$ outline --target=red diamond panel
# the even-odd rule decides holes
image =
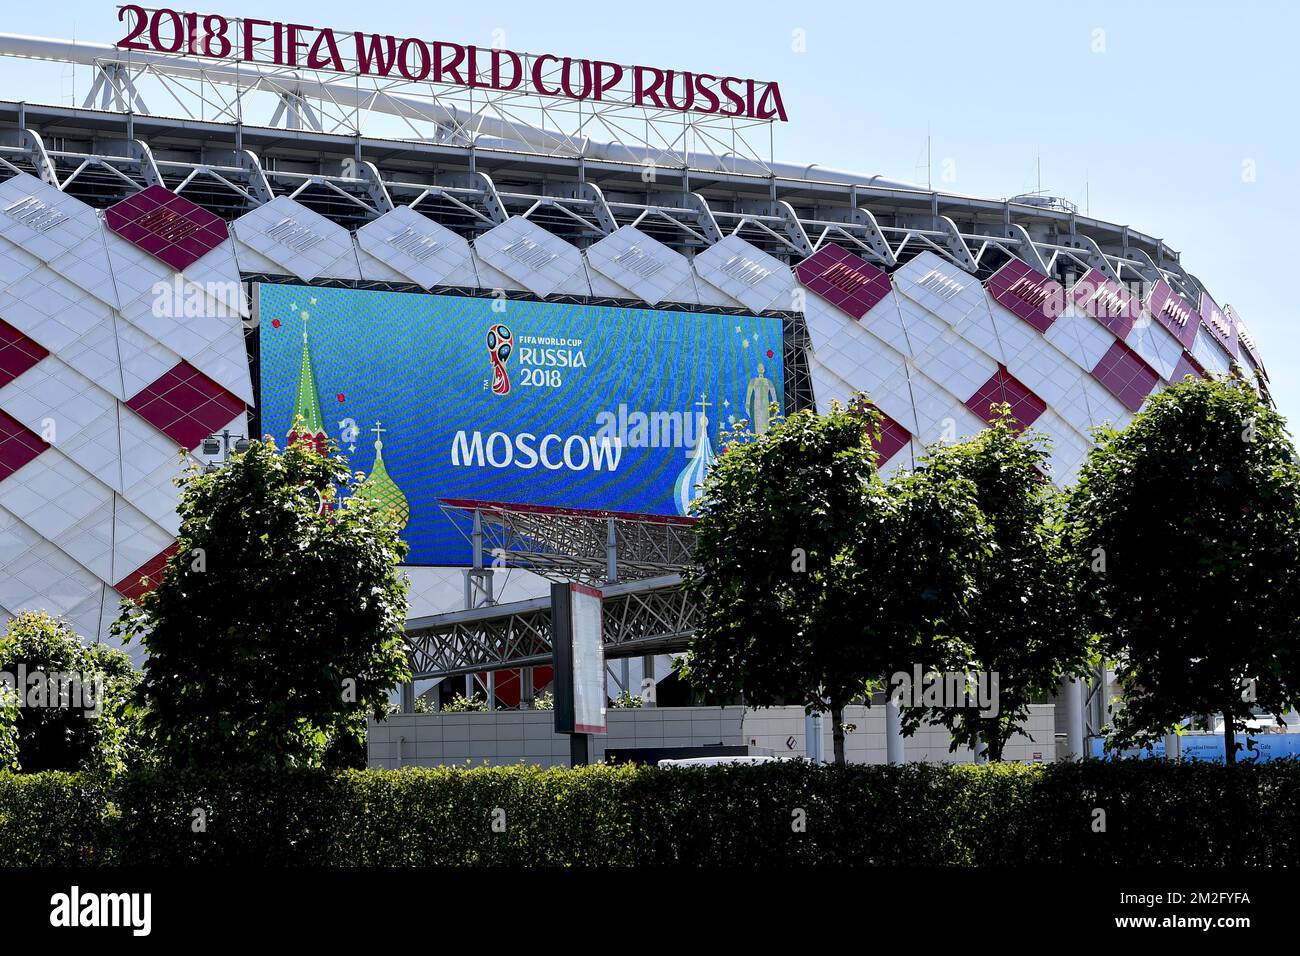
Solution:
[[[187,363],[183,361],[126,402],[127,406],[186,449],[191,450],[218,428],[227,424],[245,408],[243,402]]]
[[[1140,301],[1120,284],[1106,277],[1094,268],[1072,287],[1070,294],[1072,299],[1081,310],[1091,316],[1121,339],[1126,338],[1131,331],[1140,312]]]
[[[1148,300],[1148,311],[1177,338],[1184,348],[1191,348],[1195,338],[1200,319],[1199,314],[1162,279],[1156,283]]]
[[[40,455],[48,446],[40,437],[18,421],[0,410],[0,482]]]
[[[175,542],[114,585],[115,589],[128,598],[137,599],[157,586],[169,558],[178,549]]]
[[[224,242],[229,234],[227,224],[217,216],[160,186],[153,185],[105,210],[106,222],[112,231],[176,270],[181,271]]]
[[[877,407],[873,405],[869,406],[879,413],[881,417],[880,430],[880,438],[872,440],[872,447],[878,457],[877,466],[881,466],[888,462],[892,457],[909,444],[912,435],[907,429]]]
[[[49,355],[48,350],[29,338],[17,329],[0,319],[0,388],[7,384]]]
[[[1012,416],[1019,425],[1020,432],[1030,426],[1046,409],[1046,402],[1008,372],[1005,366],[1000,365],[994,375],[964,404],[984,421],[993,421],[992,406],[1005,403],[1010,405]]]
[[[1201,298],[1201,313],[1204,325],[1228,353],[1231,357],[1236,358],[1238,353],[1237,346],[1237,335],[1235,327],[1230,321],[1226,314],[1208,294],[1203,292]]]
[[[1189,374],[1195,379],[1202,379],[1206,377],[1204,369],[1197,360],[1188,353],[1184,352],[1180,357],[1170,380],[1174,384],[1182,382],[1185,376]]]
[[[832,242],[794,267],[796,275],[805,287],[854,319],[860,319],[889,294],[891,287],[890,278],[885,272]]]
[[[1122,342],[1117,340],[1092,371],[1092,375],[1132,412],[1137,412],[1158,381],[1158,374],[1135,352]]]
[[[1006,264],[987,280],[986,288],[995,300],[1041,333],[1046,333],[1064,306],[1063,288],[1060,284],[1033,269],[1024,263],[1013,259]]]

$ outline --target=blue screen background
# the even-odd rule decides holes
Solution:
[[[712,453],[721,449],[721,433],[737,419],[751,419],[744,402],[761,362],[778,404],[782,404],[784,378],[781,319],[400,292],[263,284],[259,286],[261,431],[282,443],[291,426],[306,328],[325,429],[355,469],[369,474],[375,460],[375,423],[382,422],[383,458],[389,474],[408,499],[412,515],[403,532],[410,564],[466,565],[471,553],[464,535],[439,508],[438,498],[464,498],[663,515],[682,513],[673,489],[695,453],[691,447],[622,447],[617,469],[610,471],[455,465],[451,453],[456,433],[559,435],[597,436],[601,411],[617,414],[621,402],[632,412],[698,412],[703,397]],[[487,332],[497,323],[509,327],[514,347],[505,365],[512,385],[508,394],[493,394]],[[540,366],[527,365],[525,349],[580,352],[586,367]],[[577,346],[534,345],[528,338],[581,340]],[[562,447],[552,443],[550,459],[554,464]],[[761,384],[753,394],[769,394]]]

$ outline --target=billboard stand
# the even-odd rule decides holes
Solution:
[[[588,765],[590,761],[589,735],[584,733],[572,733],[570,737],[570,753],[571,767],[584,766]]]
[[[552,646],[554,677],[554,711],[556,732],[570,735],[571,766],[586,765],[590,759],[590,735],[607,733],[607,700],[606,671],[603,648],[602,591],[585,585],[571,582],[552,584]]]

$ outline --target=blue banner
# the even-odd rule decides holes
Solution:
[[[303,433],[335,441],[354,469],[368,475],[360,490],[402,515],[411,564],[462,565],[470,562],[469,543],[438,506],[439,498],[460,498],[659,515],[685,515],[709,462],[722,449],[722,433],[744,418],[761,434],[771,422],[770,405],[783,406],[782,321],[775,318],[291,285],[259,285],[261,431],[283,444],[299,418]]]
[[[1237,753],[1237,761],[1266,762],[1270,760],[1288,758],[1300,758],[1300,733],[1262,733],[1244,734],[1239,732],[1237,738],[1240,748]],[[1181,759],[1224,762],[1225,742],[1222,734],[1184,734],[1179,740]],[[1095,738],[1090,741],[1090,754],[1095,757],[1149,757],[1164,758],[1165,747],[1163,739],[1153,742],[1151,749],[1139,748],[1127,749],[1109,754],[1105,753],[1103,740]]]

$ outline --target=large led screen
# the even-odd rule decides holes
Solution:
[[[664,515],[686,514],[708,464],[721,449],[721,433],[743,418],[759,433],[768,427],[771,405],[783,403],[782,321],[776,318],[295,285],[258,285],[261,431],[283,443],[299,417],[310,434],[324,433],[367,479],[359,490],[400,514],[410,564],[459,565],[471,561],[466,536],[438,505],[443,497]]]

